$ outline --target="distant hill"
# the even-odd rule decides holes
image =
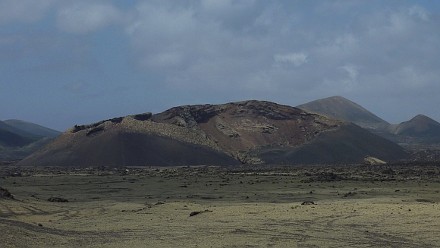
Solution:
[[[190,105],[176,107],[155,115],[148,113],[111,119],[88,125],[75,126],[46,146],[20,162],[19,165],[89,166],[166,166],[189,165],[234,165],[242,163],[249,164],[302,164],[325,163],[353,163],[363,161],[365,156],[373,156],[385,160],[395,160],[403,158],[407,155],[401,147],[389,141],[370,133],[355,125],[308,112],[292,107],[264,101],[245,101],[216,105]]]
[[[59,132],[31,123],[22,121],[15,120],[13,121],[0,121],[0,160],[15,160],[24,158],[46,144],[55,137]]]
[[[391,130],[394,134],[411,136],[422,137],[433,137],[437,136],[440,137],[440,123],[424,115],[417,115],[409,121],[403,122],[395,126]]]
[[[13,126],[9,125],[3,121],[0,121],[0,130],[6,131],[22,137],[33,138],[35,138],[35,135],[32,134],[17,128]]]
[[[411,140],[414,144],[414,142],[423,143],[440,143],[440,123],[424,115],[418,115],[410,120],[396,125],[393,125],[389,128],[390,132],[398,136],[402,140],[407,140],[405,141]]]
[[[316,113],[327,116],[331,118],[347,121],[354,123],[364,128],[373,129],[382,129],[387,128],[390,124],[384,120],[380,118],[361,106],[343,97],[339,96],[333,96],[326,98],[317,100],[310,102],[297,106],[299,108],[311,112]]]
[[[24,146],[31,143],[36,141],[32,139],[12,132],[6,129],[4,129],[0,127],[0,145],[7,147],[17,147]]]
[[[8,120],[2,121],[5,123],[10,126],[14,127],[14,128],[30,134],[36,136],[53,138],[58,136],[62,133],[61,132],[33,123],[20,120],[10,119],[12,120]]]
[[[302,109],[334,118],[354,123],[362,127],[367,129],[371,132],[403,146],[408,150],[433,149],[440,149],[440,123],[424,115],[419,115],[408,121],[397,124],[390,124],[375,115],[361,106],[349,100],[339,96],[335,96],[321,99],[297,106]]]

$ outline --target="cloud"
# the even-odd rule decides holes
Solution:
[[[69,84],[65,84],[62,88],[70,93],[75,94],[85,94],[88,90],[90,88],[90,84],[85,82],[79,81],[75,82],[73,82]]]
[[[234,0],[204,0],[200,2],[200,6],[194,5],[197,12],[202,18],[211,19],[217,21],[222,25],[228,28],[233,29],[239,30],[243,27],[240,25],[242,21],[252,17],[255,14],[254,9],[255,11],[256,1],[254,0],[242,0],[238,1]]]
[[[340,67],[345,73],[346,71],[347,76],[343,79],[341,81],[343,84],[344,90],[349,91],[353,90],[356,86],[357,86],[358,82],[359,71],[357,66],[349,64],[350,65],[345,65]]]
[[[439,74],[435,75],[438,77],[433,77],[435,74],[430,73],[425,71],[425,72],[422,71],[418,69],[413,66],[406,66],[398,70],[396,74],[397,74],[396,77],[399,81],[403,82],[402,86],[411,90],[412,89],[416,89],[426,88],[432,84],[437,81]]]
[[[105,86],[123,85],[142,98],[140,92],[148,91],[152,96],[144,104],[172,106],[177,103],[218,102],[256,98],[291,104],[296,104],[322,97],[342,94],[354,100],[362,99],[369,104],[372,96],[392,102],[402,101],[415,103],[420,96],[440,105],[435,93],[440,91],[439,77],[440,39],[438,9],[426,1],[343,1],[282,1],[190,0],[174,1],[152,0],[147,1],[85,0],[70,1],[60,0],[0,0],[0,24],[8,29],[0,35],[0,61],[3,75],[7,75],[9,82],[21,77],[24,82],[34,82],[35,74],[24,75],[20,68],[38,67],[32,72],[41,76],[41,82],[89,82],[68,84],[63,91],[79,93],[83,90],[97,92]],[[161,104],[156,103],[159,94]]]
[[[204,1],[202,5],[176,6],[151,2],[139,4],[136,9],[136,17],[127,29],[127,33],[131,40],[140,64],[146,73],[163,75],[163,84],[167,87],[174,89],[184,89],[188,91],[198,91],[204,89],[206,98],[214,95],[220,97],[233,88],[238,92],[248,92],[249,96],[254,93],[267,92],[267,88],[276,84],[275,77],[286,77],[285,73],[280,72],[280,76],[274,75],[278,69],[273,69],[274,54],[279,54],[282,61],[281,53],[273,48],[273,40],[265,36],[261,36],[255,26],[255,20],[261,14],[253,1],[246,2],[247,8],[243,8],[244,2],[237,6],[235,1],[222,3],[218,6],[210,5],[209,10]],[[289,54],[293,66],[307,62],[306,53]],[[243,18],[237,18],[232,22],[230,17],[232,13]],[[240,10],[244,13],[251,11],[253,15],[239,15]],[[215,19],[209,14],[215,12]]]
[[[54,0],[2,0],[0,3],[0,23],[11,22],[17,21],[20,22],[33,22],[38,20],[42,18],[52,6],[56,1]]]
[[[414,16],[420,19],[421,20],[425,21],[429,21],[430,17],[430,16],[429,12],[425,9],[419,6],[415,5],[408,9],[408,13],[410,16]]]
[[[286,54],[278,54],[274,55],[274,58],[275,62],[280,63],[291,63],[297,67],[307,63],[308,56],[304,53],[288,53]]]
[[[206,6],[199,5],[185,6],[176,5],[172,6],[165,4],[150,2],[137,5],[134,21],[127,28],[127,33],[131,40],[141,66],[150,74],[160,74],[164,76],[164,84],[172,88],[184,88],[190,90],[195,90],[202,85],[207,90],[225,89],[234,85],[238,87],[244,86],[246,78],[255,71],[257,65],[256,58],[260,61],[264,59],[269,66],[271,62],[268,58],[269,54],[255,53],[259,46],[262,50],[262,42],[254,37],[246,35],[237,35],[235,30],[223,24],[222,19],[214,19],[207,15]]]
[[[114,6],[107,2],[78,2],[74,2],[64,6],[58,10],[57,17],[57,24],[60,29],[66,32],[78,34],[83,34],[92,32],[118,21],[122,19],[122,13]]]
[[[311,4],[278,1],[268,2],[227,0],[223,1],[140,1],[132,5],[122,5],[109,1],[81,1],[69,2],[42,0],[38,8],[30,8],[29,0],[17,1],[6,0],[0,4],[11,9],[18,9],[8,20],[18,19],[22,16],[29,16],[21,20],[35,20],[42,17],[52,6],[56,11],[57,27],[62,31],[74,34],[89,34],[116,23],[125,28],[126,34],[131,43],[133,56],[142,72],[160,79],[158,83],[170,88],[181,88],[198,91],[202,85],[208,94],[218,95],[219,90],[228,91],[231,87],[256,95],[267,93],[271,85],[273,94],[288,95],[289,91],[299,95],[311,94],[325,95],[325,85],[333,83],[333,89],[354,93],[360,90],[381,89],[381,84],[421,87],[432,85],[438,56],[436,46],[440,40],[439,33],[434,31],[438,23],[427,8],[417,5],[390,5],[386,8],[378,8],[380,2],[373,1],[369,6],[361,1],[353,1],[348,4],[343,1],[330,2],[325,1]],[[2,36],[0,44],[6,44],[9,40]],[[338,14],[338,19],[331,13],[334,9]],[[424,73],[432,76],[420,78]],[[362,67],[362,78],[358,73]],[[424,83],[411,83],[417,80]],[[383,80],[374,81],[375,77]]]
[[[434,32],[436,23],[427,9],[417,5],[411,6],[402,5],[397,8],[380,8],[380,2],[373,2],[371,7],[361,1],[350,4],[339,1],[332,4],[326,2],[303,5],[297,3],[277,1],[263,3],[255,1],[240,2],[230,1],[190,1],[183,4],[169,4],[168,2],[154,1],[137,4],[133,20],[126,29],[140,66],[147,73],[156,75],[163,79],[162,84],[171,89],[183,89],[196,92],[203,91],[206,97],[220,97],[220,92],[230,92],[231,88],[249,97],[267,94],[289,99],[292,95],[317,97],[340,92],[355,95],[362,91],[380,91],[390,85],[409,85],[417,77],[398,77],[403,74],[403,68],[409,68],[414,64],[425,64],[429,67],[437,63],[431,51],[437,51],[435,41],[440,41],[439,32]],[[325,5],[337,10],[340,15],[337,19],[331,12],[325,10]],[[424,79],[426,85],[433,77]]]
[[[408,36],[417,31],[417,29],[435,20],[431,20],[429,11],[424,8],[415,4],[414,6],[404,7],[398,8],[397,10],[390,12],[380,12],[374,15],[371,21],[368,22],[370,36],[371,35],[381,36],[380,35],[401,37]]]
[[[168,68],[181,65],[183,61],[184,57],[183,52],[175,51],[171,51],[167,52],[165,51],[160,53],[154,54],[148,57],[143,61],[142,62],[143,65],[149,67],[153,67]]]
[[[192,9],[178,8],[169,8],[166,6],[149,3],[142,3],[137,6],[135,14],[136,18],[127,28],[127,33],[132,40],[134,47],[141,53],[140,58],[141,64],[147,67],[156,68],[181,66],[185,61],[186,57],[191,51],[193,43],[196,41],[197,30],[203,26],[195,21]]]
[[[348,76],[348,77],[351,81],[355,81],[357,78],[359,73],[358,72],[358,68],[356,66],[352,65],[345,65],[341,67],[340,68],[346,72],[347,72]]]
[[[229,12],[234,10],[235,9],[242,9],[247,8],[255,4],[255,0],[242,0],[238,1],[232,0],[204,0],[202,1],[201,2],[202,8],[207,11],[214,12],[220,12],[227,11]]]

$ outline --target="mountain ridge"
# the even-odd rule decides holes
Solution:
[[[58,131],[50,128],[45,127],[41,125],[30,122],[25,121],[16,119],[10,119],[8,120],[4,120],[3,122],[10,126],[15,127],[13,128],[18,129],[31,134],[34,135],[42,137],[49,137],[53,138],[56,137],[62,133]]]
[[[60,134],[59,132],[33,123],[17,120],[8,120],[6,121],[0,121],[0,160],[15,160],[24,158],[45,145],[58,135]]]

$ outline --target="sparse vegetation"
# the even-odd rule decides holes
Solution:
[[[211,212],[213,212],[209,210],[205,210],[203,211],[194,211],[189,214],[190,217],[201,214],[202,213]]]
[[[47,201],[52,202],[70,202],[66,199],[61,197],[51,197],[47,199],[49,200]]]
[[[9,166],[0,167],[2,186],[11,190],[19,201],[0,199],[0,230],[7,230],[9,235],[0,235],[0,243],[15,246],[25,246],[29,244],[45,247],[58,243],[76,247],[99,243],[108,247],[141,246],[147,243],[153,247],[202,246],[224,247],[232,243],[241,246],[252,244],[259,246],[319,246],[324,242],[330,246],[383,246],[418,247],[422,243],[427,247],[437,247],[440,243],[439,235],[427,235],[440,228],[438,209],[440,182],[438,178],[440,167],[435,164],[388,164],[394,172],[393,178],[380,166],[369,166],[363,165],[275,167],[271,166],[213,167],[131,168],[92,168],[17,167]],[[19,172],[22,177],[13,177]],[[321,230],[333,230],[328,233]]]

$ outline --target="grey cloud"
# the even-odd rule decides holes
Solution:
[[[337,20],[332,23],[325,23],[323,28],[319,23],[306,23],[311,19],[326,19],[325,16],[305,16],[294,6],[286,10],[283,2],[268,2],[262,7],[260,2],[247,2],[246,8],[253,13],[245,18],[235,20],[235,26],[241,27],[239,32],[233,27],[224,24],[224,20],[236,11],[243,11],[239,6],[233,6],[234,1],[214,2],[208,3],[183,5],[171,8],[165,4],[154,3],[142,4],[138,7],[138,16],[128,29],[136,50],[141,51],[139,59],[144,67],[154,73],[162,73],[168,86],[214,94],[221,90],[226,91],[232,87],[236,90],[258,95],[269,92],[276,92],[280,95],[304,95],[308,94],[321,95],[340,92],[354,94],[359,91],[381,91],[384,82],[406,89],[408,85],[424,87],[433,83],[428,81],[436,76],[422,77],[423,69],[417,68],[418,60],[432,60],[436,58],[428,51],[437,50],[432,43],[424,52],[417,46],[431,40],[440,40],[437,33],[429,34],[422,30],[434,30],[434,24],[428,11],[419,6],[404,6],[392,11],[386,10],[382,11],[364,12],[357,17],[350,16],[352,24],[347,26],[346,19]],[[345,6],[341,1],[331,4],[333,9],[359,11],[367,4],[359,0]],[[328,2],[324,1],[311,7],[313,15],[333,15],[323,12],[323,6],[329,6]],[[383,78],[376,81],[369,81],[373,78]]]
[[[216,93],[220,90],[227,91],[231,88],[258,95],[268,92],[299,95],[311,94],[323,95],[330,89],[356,95],[358,91],[379,91],[390,84],[401,91],[432,86],[437,78],[439,32],[435,32],[439,21],[426,9],[418,5],[391,5],[387,8],[377,8],[381,1],[330,1],[308,3],[293,1],[220,1],[140,1],[132,8],[119,9],[109,1],[92,1],[58,2],[57,26],[64,31],[79,34],[87,34],[116,23],[124,24],[127,36],[131,41],[135,57],[141,69],[162,79],[159,83],[171,88],[183,88],[196,91],[203,90]],[[41,10],[34,10],[39,16],[56,1],[41,0]],[[2,5],[14,6],[19,9],[27,4],[20,5],[15,1],[2,1]]]
[[[299,53],[295,53],[279,54],[275,54],[274,57],[275,62],[280,63],[291,63],[296,66],[300,66],[307,62],[308,61],[307,58],[308,58],[307,54],[301,52]]]
[[[0,23],[5,22],[11,22],[15,21],[24,22],[32,22],[38,20],[44,16],[48,10],[52,7],[56,0],[2,0],[0,3]]]
[[[222,84],[229,85],[243,78],[242,72],[248,69],[252,69],[253,59],[262,55],[255,53],[261,45],[260,40],[244,35],[234,36],[233,31],[226,29],[220,22],[208,18],[200,12],[203,8],[189,7],[169,8],[168,6],[148,4],[141,4],[138,8],[138,17],[127,30],[133,41],[134,47],[141,52],[140,62],[145,68],[155,72],[161,71],[167,73],[166,81],[172,86],[186,85],[186,87],[194,87],[199,85],[220,88]],[[270,64],[271,60],[266,62]]]
[[[67,32],[81,34],[92,32],[123,19],[122,13],[114,6],[107,2],[74,1],[63,6],[58,10],[57,17],[57,24],[60,29]]]
[[[22,63],[22,58],[35,58],[31,63],[46,66],[37,68],[43,79],[48,75],[62,82],[89,82],[89,84],[69,84],[62,90],[79,94],[83,90],[97,92],[104,86],[124,85],[141,98],[141,92],[148,92],[155,101],[145,100],[144,104],[151,104],[159,108],[164,105],[214,102],[255,98],[275,101],[293,105],[329,95],[342,95],[366,105],[382,109],[377,102],[386,98],[386,104],[398,106],[400,101],[415,102],[421,97],[439,105],[436,93],[440,92],[439,77],[440,38],[438,13],[432,11],[425,2],[412,1],[346,0],[324,1],[277,1],[191,0],[173,1],[157,0],[124,2],[120,1],[90,0],[67,1],[59,0],[0,0],[0,25],[9,22],[35,22],[49,15],[55,17],[56,23],[48,24],[59,28],[50,30],[51,36],[39,32],[40,37],[49,37],[42,46],[32,34],[7,34],[0,36],[0,57],[9,68],[29,67]],[[108,62],[113,70],[107,79],[97,65]],[[110,37],[117,40],[104,49],[90,40],[104,42]],[[58,66],[62,61],[64,70],[49,70]],[[118,55],[109,54],[113,48],[120,49]],[[105,27],[116,27],[110,30]],[[115,92],[106,91],[110,95]]]
[[[67,91],[73,94],[83,94],[87,92],[90,87],[90,84],[85,82],[84,82],[79,81],[68,84],[65,84],[62,88]]]

